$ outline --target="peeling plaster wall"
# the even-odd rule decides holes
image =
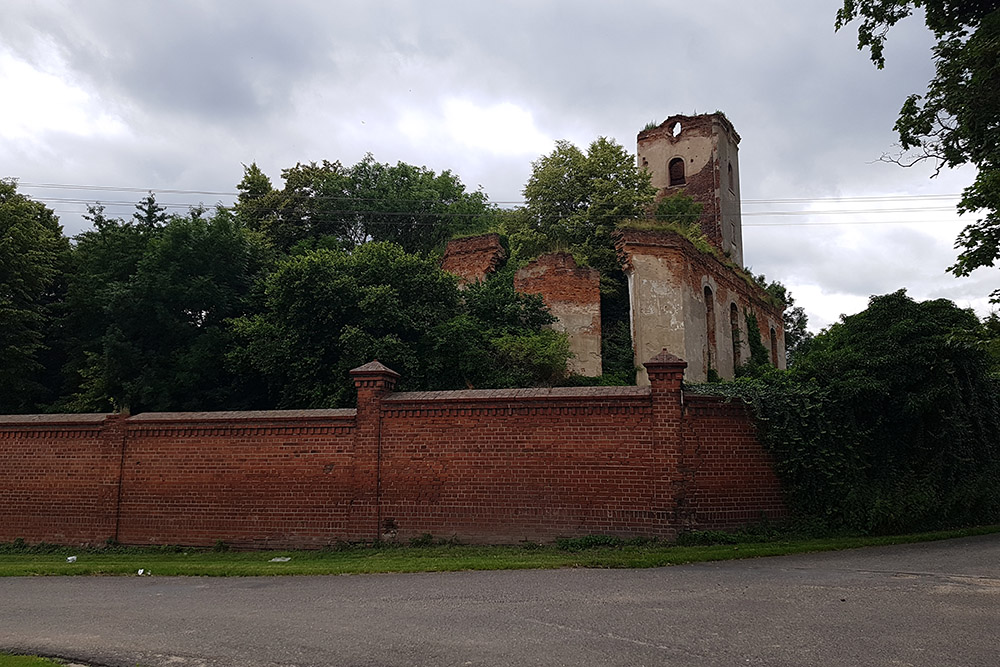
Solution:
[[[690,383],[707,381],[710,366],[722,379],[735,377],[737,349],[741,363],[749,358],[749,335],[746,329],[746,314],[751,311],[757,317],[761,342],[770,349],[770,330],[775,329],[776,358],[771,361],[779,368],[785,368],[784,339],[782,309],[773,305],[761,288],[751,284],[734,269],[713,256],[696,248],[686,239],[672,232],[629,230],[618,232],[617,245],[629,281],[630,309],[636,365],[642,369],[640,359],[649,358],[649,351],[665,350],[690,361],[684,376]],[[705,286],[711,289],[716,344],[710,348]],[[730,312],[734,304],[737,310],[737,333],[735,346]],[[645,372],[640,369],[637,373],[637,385],[648,384]]]
[[[557,319],[552,328],[568,335],[572,356],[567,365],[571,372],[587,376],[602,375],[601,340],[600,277],[598,270],[588,267],[579,267],[569,253],[551,253],[539,257],[519,270],[514,277],[514,287],[518,292],[540,294],[546,306]]]
[[[685,296],[680,275],[670,267],[681,260],[678,253],[647,254],[636,252],[630,255],[626,274],[628,278],[631,327],[635,359],[649,359],[664,348],[674,354],[686,350],[684,313],[691,308],[684,304]],[[645,368],[637,362],[637,385],[649,385]]]

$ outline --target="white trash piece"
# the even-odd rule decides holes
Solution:
[[[152,574],[150,570],[144,569],[139,569],[137,573],[139,577],[140,576],[149,576]]]
[[[277,557],[270,559],[269,563],[270,562],[288,562],[292,559],[289,557]]]
[[[65,560],[69,563],[75,563],[77,560],[77,556],[68,556]]]

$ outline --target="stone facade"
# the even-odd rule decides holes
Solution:
[[[771,350],[771,363],[780,369],[785,367],[784,338],[782,308],[771,301],[766,293],[745,274],[711,254],[698,249],[688,240],[673,232],[622,229],[616,234],[618,251],[628,278],[633,346],[636,360],[638,385],[648,384],[648,379],[639,360],[650,356],[658,350],[667,349],[690,360],[685,376],[688,381],[701,382],[709,379],[710,369],[721,378],[734,378],[736,368],[750,357],[748,341],[750,335],[759,335],[765,346]],[[759,331],[747,332],[747,313],[755,314]]]
[[[640,132],[637,137],[637,158],[639,165],[650,172],[652,185],[658,189],[658,199],[682,191],[702,205],[701,227],[708,239],[731,260],[739,266],[743,266],[738,150],[740,137],[723,113],[692,116],[673,115],[657,127]]]
[[[523,267],[515,274],[514,287],[518,292],[541,295],[545,304],[557,321],[553,325],[553,329],[568,334],[572,356],[568,364],[570,372],[587,376],[597,376],[602,375],[601,339],[600,274],[595,268],[577,266],[571,254],[562,252],[543,255]]]

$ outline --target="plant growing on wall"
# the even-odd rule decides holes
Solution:
[[[702,387],[706,391],[739,397],[750,405],[757,419],[759,434],[774,456],[792,507],[805,516],[818,518],[832,526],[867,532],[907,531],[943,525],[1000,521],[1000,391],[990,372],[990,359],[983,343],[983,327],[973,313],[944,300],[916,303],[902,291],[872,298],[868,310],[845,318],[816,337],[790,372],[771,370],[727,384]]]

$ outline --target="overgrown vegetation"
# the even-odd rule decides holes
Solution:
[[[1000,394],[988,351],[989,333],[975,315],[943,299],[918,303],[901,291],[871,299],[868,310],[845,318],[814,338],[788,373],[761,366],[735,382],[700,386],[698,391],[725,395],[748,403],[756,418],[760,437],[773,455],[791,507],[800,515],[821,521],[824,525],[869,534],[995,522],[1000,518]]]

